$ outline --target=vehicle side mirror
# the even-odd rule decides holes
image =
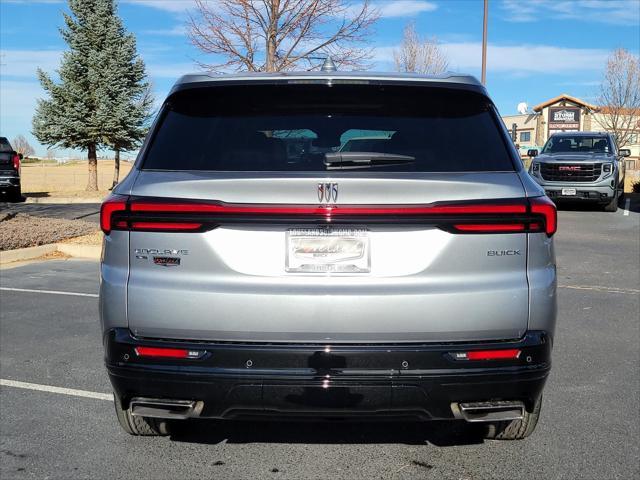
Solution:
[[[536,149],[529,149],[527,153],[528,156],[531,157],[536,157],[538,154],[538,150]]]
[[[24,156],[23,158],[23,154],[19,153],[18,156],[20,160],[23,160]]]
[[[631,153],[630,149],[619,149],[619,155],[623,157],[627,157],[631,155]]]

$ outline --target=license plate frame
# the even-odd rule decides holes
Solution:
[[[562,188],[561,193],[564,196],[573,196],[577,195],[577,190],[574,188]]]
[[[286,230],[286,238],[285,271],[291,273],[318,274],[365,274],[371,272],[371,250],[369,230],[365,227],[359,226],[327,226],[317,227],[293,227]]]

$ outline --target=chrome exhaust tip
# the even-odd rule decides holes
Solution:
[[[200,416],[204,406],[204,402],[200,401],[186,400],[160,399],[141,397],[133,397],[130,402],[130,408],[132,416],[140,416],[167,419],[183,419],[192,418]]]
[[[520,420],[524,419],[525,407],[523,401],[491,401],[485,402],[451,403],[452,412],[455,418],[464,420],[468,422],[490,422]]]

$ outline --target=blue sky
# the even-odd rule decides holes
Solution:
[[[490,0],[487,88],[503,115],[516,113],[516,105],[523,100],[531,106],[564,92],[594,102],[606,57],[615,48],[621,47],[640,54],[640,0]],[[35,76],[36,67],[52,72],[58,67],[61,53],[66,47],[58,32],[66,6],[63,0],[0,0],[0,134],[11,139],[20,134],[26,135],[40,155],[46,151],[30,134],[32,116],[36,99],[43,94]],[[413,20],[419,33],[437,38],[448,57],[451,70],[480,75],[482,27],[482,0],[373,0],[381,15],[373,40],[375,70],[392,70],[392,50],[401,41],[403,25]],[[156,96],[160,102],[176,79],[185,72],[197,70],[197,60],[213,62],[211,58],[204,57],[189,42],[183,30],[188,11],[193,5],[192,0],[119,0],[119,11],[128,30],[136,34],[139,51],[146,63]]]

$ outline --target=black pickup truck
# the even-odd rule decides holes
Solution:
[[[5,137],[0,137],[0,201],[21,201],[22,197],[21,193],[20,170],[20,163],[22,159],[22,155],[16,152]]]

